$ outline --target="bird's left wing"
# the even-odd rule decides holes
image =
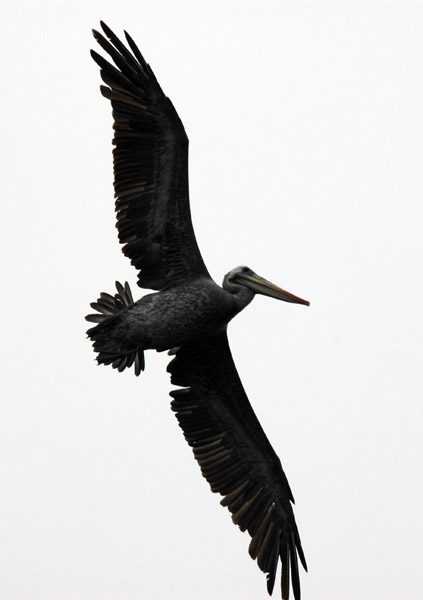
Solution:
[[[170,392],[173,399],[171,406],[199,465],[213,492],[218,492],[224,496],[221,502],[232,514],[232,520],[243,531],[247,530],[252,538],[249,548],[250,556],[257,561],[259,567],[267,576],[267,588],[270,595],[273,590],[278,562],[282,563],[281,587],[283,600],[288,600],[290,575],[295,599],[300,600],[300,588],[297,555],[306,570],[306,564],[291,504],[293,497],[279,459],[268,440],[247,398],[232,358],[226,332],[199,342],[185,345],[176,350],[176,355],[168,367],[172,383],[186,388]]]
[[[112,59],[116,68],[95,51],[91,51],[92,56],[101,69],[101,76],[106,86],[101,86],[101,93],[112,102],[114,123],[114,184],[116,201],[117,227],[124,254],[130,258],[133,265],[140,271],[138,283],[141,287],[162,290],[178,285],[182,282],[209,276],[197,245],[191,220],[188,187],[188,140],[182,123],[172,103],[163,92],[151,68],[146,62],[131,37],[125,32],[131,52],[102,21],[101,26],[108,40],[97,31],[93,31],[96,40]]]

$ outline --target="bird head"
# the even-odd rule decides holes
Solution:
[[[256,274],[253,270],[246,266],[238,266],[225,275],[222,286],[226,290],[232,293],[236,293],[240,286],[247,287],[255,293],[292,303],[302,304],[309,306],[309,302],[286,291],[260,276]]]

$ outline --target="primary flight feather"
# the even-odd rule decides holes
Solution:
[[[94,30],[94,37],[115,63],[115,67],[93,50],[91,55],[98,65],[105,86],[101,86],[101,93],[112,103],[114,123],[114,183],[118,234],[125,254],[139,271],[138,286],[158,290],[134,302],[129,285],[116,282],[116,294],[101,293],[99,299],[91,305],[97,312],[85,318],[97,325],[87,330],[100,364],[109,364],[121,371],[133,365],[137,376],[145,368],[144,351],[148,349],[167,350],[174,356],[168,367],[172,383],[183,388],[171,391],[171,406],[199,465],[213,492],[219,492],[223,497],[221,504],[228,507],[234,523],[251,535],[249,553],[267,577],[267,591],[272,594],[278,563],[282,565],[281,592],[283,600],[288,600],[291,582],[295,600],[300,600],[298,557],[306,570],[306,563],[292,508],[293,496],[280,462],[257,419],[242,385],[232,358],[226,333],[228,322],[249,303],[257,293],[289,302],[308,305],[309,303],[262,278],[245,266],[235,267],[225,277],[221,288],[211,279],[198,248],[191,220],[188,189],[188,139],[181,121],[131,37],[125,32],[129,50],[105,24],[100,23],[105,36]]]

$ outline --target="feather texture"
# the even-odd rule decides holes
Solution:
[[[162,290],[199,277],[209,277],[196,242],[190,215],[188,184],[188,140],[183,126],[170,100],[165,96],[152,71],[129,35],[125,34],[132,53],[105,24],[101,23],[102,28],[109,41],[101,33],[94,31],[94,37],[115,63],[116,68],[95,51],[91,51],[92,57],[101,69],[101,76],[105,84],[101,89],[102,94],[111,101],[114,121],[114,182],[116,202],[117,226],[124,253],[140,272],[138,282],[141,287]]]
[[[232,514],[232,520],[243,531],[248,531],[251,537],[249,553],[267,577],[267,588],[270,595],[273,591],[278,561],[282,566],[281,584],[283,600],[288,600],[290,573],[295,599],[300,600],[300,593],[297,554],[305,570],[306,563],[291,504],[293,497],[279,459],[267,438],[248,400],[232,359],[226,333],[199,342],[188,344],[176,350],[176,355],[168,367],[172,383],[186,387],[170,392],[173,399],[171,406],[199,465],[213,492],[218,492],[225,497],[220,501]]]

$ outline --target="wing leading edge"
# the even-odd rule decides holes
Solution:
[[[114,123],[114,184],[116,201],[117,227],[124,254],[130,258],[133,265],[140,270],[138,283],[141,287],[162,290],[199,277],[209,277],[196,242],[190,214],[188,183],[188,140],[182,123],[171,102],[164,94],[153,73],[130,36],[124,32],[132,53],[102,21],[101,26],[109,41],[97,31],[93,31],[94,37],[115,63],[116,68],[94,51],[90,53],[101,70],[101,76],[106,86],[101,86],[101,93],[112,102]]]
[[[270,595],[273,591],[278,563],[282,565],[281,583],[283,600],[289,600],[290,575],[295,599],[300,600],[300,587],[297,556],[307,571],[306,563],[291,504],[294,500],[280,461],[268,440],[247,398],[233,361],[226,332],[196,344],[186,345],[177,350],[175,357],[168,367],[172,383],[186,388],[170,392],[173,399],[171,406],[199,465],[213,492],[218,492],[225,497],[220,501],[232,514],[232,520],[243,531],[248,530],[252,539],[249,546],[249,553],[267,577],[267,588]]]

